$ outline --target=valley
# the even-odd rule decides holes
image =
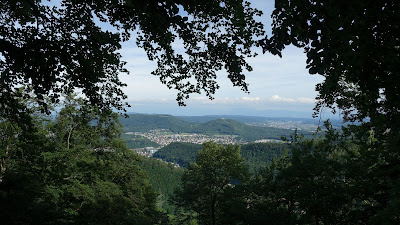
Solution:
[[[170,115],[144,114],[130,114],[128,118],[121,117],[121,122],[126,135],[145,138],[161,147],[173,142],[185,142],[201,144],[202,143],[212,141],[222,144],[243,144],[253,142],[280,142],[282,137],[289,138],[296,128],[307,138],[312,138],[314,129],[312,129],[318,126],[311,122],[306,123],[299,121],[293,123],[293,120],[281,118],[273,123],[266,123],[272,119],[258,117],[222,116],[186,117],[177,117]],[[274,127],[279,125],[282,128]]]
[[[185,117],[177,117],[170,115],[129,114],[129,118],[120,118],[125,132],[122,136],[128,147],[144,157],[152,157],[158,150],[167,149],[171,143],[174,148],[184,148],[180,153],[175,152],[175,160],[171,160],[167,158],[159,157],[166,161],[176,163],[183,167],[187,162],[179,159],[181,154],[187,154],[184,151],[190,144],[199,145],[191,157],[193,158],[204,142],[214,142],[225,145],[245,145],[251,143],[272,143],[283,144],[281,137],[289,138],[295,129],[299,129],[303,135],[311,138],[313,134],[303,127],[305,124],[310,127],[317,126],[309,121],[309,123],[303,123],[297,119],[295,124],[292,118],[286,118],[275,119],[259,117],[231,116],[227,115],[221,116]],[[274,127],[269,127],[262,124],[268,121],[274,121],[273,125],[285,123],[288,127],[290,124],[290,129],[286,129]],[[188,143],[189,145],[177,144],[175,143]],[[296,123],[299,127],[295,127]],[[300,125],[304,125],[300,129]]]

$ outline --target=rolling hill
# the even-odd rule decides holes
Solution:
[[[250,167],[251,171],[253,171],[263,167],[270,163],[274,157],[279,157],[283,155],[287,146],[286,144],[278,143],[251,143],[242,145],[241,146],[240,154],[246,159],[246,163]],[[173,162],[178,164],[183,167],[187,167],[187,164],[195,161],[198,152],[203,146],[199,144],[184,143],[178,142],[174,142],[162,148],[153,155],[153,158],[158,158],[168,162]]]
[[[193,130],[191,130],[191,133],[195,133],[211,135],[237,135],[238,139],[242,139],[244,141],[254,141],[262,139],[279,139],[283,136],[289,137],[293,132],[292,130],[274,128],[266,127],[259,127],[251,126],[229,119],[219,119],[211,121],[205,123],[201,123],[196,126],[193,126]]]
[[[175,117],[171,115],[157,114],[129,114],[129,118],[120,117],[120,121],[125,131],[136,132],[147,132],[151,130],[158,129],[167,129],[172,132],[179,133],[190,128],[194,123],[184,121]]]
[[[231,115],[207,115],[203,116],[177,116],[177,118],[187,122],[198,123],[203,123],[223,118],[227,119],[231,119],[242,123],[249,124],[256,124],[272,122],[289,122],[287,121],[295,122],[301,124],[315,125],[319,125],[323,124],[324,118],[321,122],[319,118],[305,118],[283,117],[271,117],[253,116]],[[349,124],[342,121],[342,120],[330,118],[330,122],[334,127],[339,128],[343,125]]]
[[[288,129],[252,126],[230,119],[218,119],[209,121],[202,123],[196,123],[185,121],[170,115],[156,115],[136,114],[132,114],[127,118],[120,118],[121,122],[126,132],[147,132],[156,129],[165,129],[175,133],[189,133],[209,135],[236,135],[238,140],[246,142],[251,142],[262,139],[275,139],[280,140],[281,136],[288,137],[295,131]],[[302,132],[307,137],[311,137],[311,132]]]

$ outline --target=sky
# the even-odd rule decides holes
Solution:
[[[159,78],[150,74],[156,67],[156,63],[148,60],[144,50],[137,47],[134,40],[123,43],[121,51],[122,59],[127,62],[126,68],[130,71],[129,75],[120,75],[121,80],[128,85],[124,90],[128,97],[127,101],[132,107],[128,108],[128,112],[159,114],[186,115],[241,115],[275,117],[297,117],[308,118],[312,116],[316,96],[315,85],[323,81],[323,77],[318,75],[310,75],[306,68],[306,56],[302,49],[291,46],[284,50],[282,58],[267,53],[248,60],[254,71],[245,73],[250,93],[245,93],[237,87],[233,87],[225,72],[218,73],[217,81],[220,87],[216,92],[214,100],[210,100],[204,95],[193,94],[186,102],[187,106],[181,108],[176,101],[177,90],[169,89],[159,82]],[[271,29],[271,21],[270,16],[273,6],[273,1],[252,0],[252,6],[263,11],[264,15],[260,19],[264,24],[268,34]]]

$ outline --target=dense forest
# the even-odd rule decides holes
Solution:
[[[249,2],[241,0],[100,1],[70,0],[3,0],[0,4],[0,220],[2,224],[195,224],[400,224],[400,38],[400,2],[395,0],[375,1],[309,0],[305,1],[275,0],[271,28],[264,26],[260,20],[262,13]],[[200,147],[189,146],[181,163],[188,165],[186,169],[174,169],[171,164],[143,158],[131,151],[121,137],[122,127],[119,120],[129,106],[121,77],[129,72],[121,54],[122,43],[135,38],[137,46],[145,51],[149,60],[155,61],[156,69],[152,72],[168,89],[175,89],[177,105],[185,106],[192,94],[201,94],[213,101],[219,86],[216,76],[225,72],[232,85],[248,93],[247,73],[253,70],[249,62],[260,53],[285,57],[285,48],[291,45],[304,50],[308,73],[322,75],[325,79],[316,85],[315,117],[327,109],[340,114],[346,124],[339,132],[328,120],[316,130],[324,135],[306,137],[296,132],[286,136],[287,144],[264,147],[260,145],[221,145],[208,141]],[[162,127],[178,132],[194,132],[234,134],[250,140],[250,135],[268,136],[268,129],[250,130],[247,126],[228,119],[195,124],[165,116]],[[125,123],[130,119],[120,119],[127,130],[135,128]],[[148,129],[154,126],[155,122],[141,124]],[[168,127],[171,121],[177,125]]]
[[[271,143],[250,143],[241,145],[240,146],[240,153],[245,159],[245,164],[247,164],[252,171],[256,171],[260,168],[267,166],[274,158],[280,158],[284,154],[287,149],[287,144]],[[182,167],[188,167],[188,164],[193,163],[197,157],[198,151],[202,149],[202,145],[198,144],[186,143],[174,142],[170,144],[160,149],[160,150],[153,154],[153,157],[161,159],[167,162],[173,162],[178,164]]]
[[[209,143],[204,144],[195,161],[189,165],[182,178],[182,186],[176,191],[174,202],[177,206],[193,213],[178,215],[182,218],[194,218],[202,224],[339,224],[358,224],[383,223],[392,224],[393,220],[388,220],[387,213],[394,216],[397,212],[386,209],[380,202],[386,193],[380,191],[386,178],[382,177],[375,184],[370,183],[372,171],[361,147],[342,137],[326,122],[327,131],[324,139],[318,140],[307,140],[295,135],[288,146],[291,154],[285,154],[279,158],[274,158],[269,165],[263,167],[251,177],[245,158],[241,155],[239,146],[226,146]]]
[[[138,135],[133,135],[127,134],[123,133],[125,134],[121,134],[121,138],[126,141],[126,144],[128,148],[133,149],[148,147],[159,147],[159,145],[145,137]]]
[[[166,211],[170,216],[175,214],[176,207],[172,204],[170,202],[174,192],[174,190],[181,186],[181,178],[184,172],[184,168],[176,168],[173,164],[151,158],[142,158],[141,164],[141,168],[148,174],[149,181],[158,195],[157,202],[157,206],[158,208]]]
[[[167,218],[165,214],[156,207],[157,195],[151,184],[145,171],[141,168],[140,157],[127,148],[124,142],[120,137],[121,128],[118,122],[118,115],[111,112],[100,113],[97,108],[85,104],[83,100],[70,95],[63,103],[64,107],[57,113],[56,117],[45,116],[31,108],[36,116],[30,116],[32,128],[25,130],[14,123],[6,121],[1,121],[1,136],[7,140],[3,145],[7,159],[2,161],[2,166],[0,188],[0,217],[3,224],[110,224],[116,221],[120,224],[165,224]]]
[[[194,162],[197,155],[197,152],[203,147],[199,144],[187,143],[178,142],[174,142],[170,144],[166,146],[165,146],[155,153],[153,155],[154,158],[158,158],[163,160],[167,162],[172,162],[178,164],[182,167],[187,167],[187,164],[190,163]]]

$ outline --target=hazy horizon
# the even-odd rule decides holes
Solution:
[[[231,116],[254,117],[277,118],[283,118],[306,119],[314,119],[319,120],[320,116],[313,118],[311,113],[308,117],[308,113],[301,113],[294,111],[276,110],[272,110],[264,112],[264,114],[246,114],[218,113],[212,113],[206,114],[209,112],[197,113],[199,114],[185,112],[177,113],[165,111],[156,112],[136,111],[129,111],[128,109],[127,114],[135,114],[158,115],[166,115],[179,116],[177,117],[184,116],[192,117],[223,116]],[[321,120],[323,121],[327,119],[336,120],[343,120],[337,115],[335,115],[329,112],[325,112],[322,116]]]

